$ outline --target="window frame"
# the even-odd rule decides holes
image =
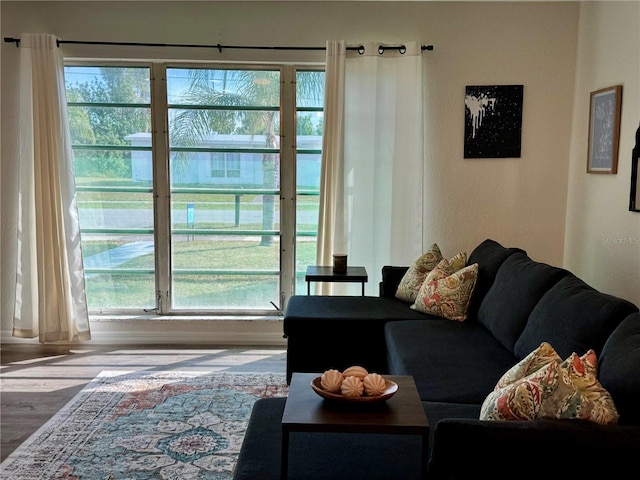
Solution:
[[[65,66],[150,68],[151,147],[153,176],[153,230],[155,254],[155,306],[149,309],[127,308],[90,308],[90,315],[109,315],[174,316],[232,316],[239,318],[271,317],[279,313],[290,297],[295,294],[296,280],[303,276],[305,272],[296,272],[296,232],[297,176],[296,167],[297,159],[296,126],[297,112],[305,110],[296,108],[296,76],[298,71],[325,71],[325,64],[267,63],[191,62],[155,60],[151,61],[112,61],[105,59],[65,59]],[[166,75],[169,68],[209,68],[214,69],[279,70],[281,86],[280,99],[280,177],[279,199],[280,203],[279,297],[279,304],[272,309],[180,309],[172,306],[171,227],[171,192],[169,164],[169,110]],[[225,157],[225,179],[228,175],[228,163]]]

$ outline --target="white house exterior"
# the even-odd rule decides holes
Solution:
[[[182,152],[182,159],[177,159],[178,152],[171,152],[172,173],[172,184],[193,185],[210,185],[255,188],[263,185],[263,153],[259,152],[254,153],[246,150],[265,148],[263,136],[215,134],[200,143],[196,148],[203,148],[203,152]],[[321,155],[313,153],[298,153],[297,174],[298,189],[319,189]],[[134,150],[131,154],[131,174],[133,182],[152,182],[152,164],[150,151]],[[296,137],[298,150],[322,150],[322,136],[305,135]],[[151,133],[136,133],[125,137],[133,147],[151,147]],[[218,149],[227,149],[230,151],[222,151]]]

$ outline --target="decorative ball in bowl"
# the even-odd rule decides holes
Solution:
[[[358,366],[352,366],[342,371],[331,369],[326,371],[319,377],[314,378],[311,383],[311,387],[317,394],[326,399],[347,402],[361,402],[368,403],[385,401],[393,396],[398,389],[398,385],[394,382],[384,378],[382,375],[375,373],[369,373],[364,367]]]

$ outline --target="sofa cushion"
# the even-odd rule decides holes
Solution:
[[[297,295],[290,298],[285,310],[283,325],[283,331],[287,341],[287,379],[289,380],[293,371],[308,372],[320,372],[333,368],[341,370],[351,365],[361,365],[375,372],[380,372],[386,370],[385,348],[383,327],[386,322],[402,319],[420,319],[437,318],[411,309],[408,303],[392,298],[387,297],[337,296],[315,296]]]
[[[455,322],[435,317],[428,320],[420,320],[388,322],[385,326],[385,338],[387,349],[388,374],[413,375],[420,396],[423,401],[481,404],[501,376],[517,362],[517,358],[497,341],[486,328],[475,322]]]
[[[406,272],[402,278],[395,294],[396,298],[404,301],[413,303],[428,273],[432,271],[439,263],[443,258],[440,248],[435,242],[430,248],[417,259],[413,263]]]
[[[428,479],[433,480],[465,480],[482,477],[494,478],[537,479],[578,479],[601,478],[624,479],[637,470],[640,427],[621,427],[617,425],[602,426],[593,422],[568,420],[544,419],[527,422],[508,422],[484,421],[476,419],[452,418],[439,421],[435,426]]]
[[[462,268],[453,261],[443,259],[433,271],[428,274],[422,286],[414,303],[411,308],[422,312],[431,314],[451,320],[460,321],[465,320],[470,299],[477,279],[478,265],[474,264]]]
[[[480,405],[476,404],[457,403],[447,402],[437,402],[423,401],[422,405],[430,426],[429,435],[429,454],[434,444],[434,435],[438,424],[441,420],[454,419],[478,419],[480,412]]]
[[[517,252],[525,252],[521,249],[517,248],[506,248],[494,240],[486,239],[475,248],[468,257],[467,264],[478,263],[478,276],[472,297],[468,309],[468,319],[475,320],[480,306],[486,294],[493,284],[497,271],[506,258]]]
[[[563,359],[574,353],[583,354],[591,348],[599,355],[606,340],[618,324],[628,315],[639,310],[636,306],[623,299],[599,292],[572,274],[569,274],[561,279],[544,294],[532,312],[521,335],[515,343],[514,352],[521,359],[543,342],[549,342]]]
[[[394,320],[424,319],[432,316],[411,309],[407,303],[396,299],[387,297],[349,296],[294,295],[289,300],[285,310],[283,325],[284,334],[288,336],[299,333],[322,332],[333,335],[349,323],[357,324],[357,328],[365,330],[367,325],[378,322],[384,322]]]
[[[383,297],[394,298],[399,284],[409,267],[405,266],[396,266],[386,265],[382,267],[382,278],[379,285],[379,296]]]
[[[517,340],[524,330],[528,317],[544,293],[561,278],[569,274],[566,270],[533,261],[524,252],[517,252],[505,259],[497,272],[493,284],[485,296],[480,306],[477,317],[479,322],[489,329],[498,340],[507,348],[512,351]]]
[[[599,358],[598,370],[599,379],[603,387],[607,389],[612,396],[620,415],[619,424],[623,425],[640,424],[640,313],[635,313],[626,317],[613,332],[606,342]]]

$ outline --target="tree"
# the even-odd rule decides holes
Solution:
[[[277,149],[279,145],[279,111],[274,111],[271,107],[280,105],[280,74],[278,70],[220,70],[194,69],[190,72],[190,86],[181,99],[186,105],[197,105],[198,107],[183,110],[174,117],[170,131],[172,145],[197,146],[213,132],[259,135],[264,137],[264,145],[266,149]],[[272,153],[264,153],[262,158],[263,188],[267,190],[276,190],[279,170],[279,155]],[[318,84],[318,75],[301,75],[297,86],[298,92],[317,101],[323,90],[323,85]],[[273,230],[275,208],[273,195],[264,195],[262,205],[262,230]],[[271,245],[274,241],[272,235],[264,235],[261,240],[261,245]],[[179,157],[182,162],[188,161],[188,156]],[[213,108],[199,108],[209,106]]]
[[[71,104],[69,111],[69,120],[73,144],[105,146],[126,146],[130,144],[125,137],[133,133],[150,132],[150,111],[148,107],[136,107],[136,105],[147,105],[150,100],[150,89],[149,68],[98,67],[93,78],[89,81],[76,82],[67,86],[68,100]],[[79,159],[83,157],[77,154],[76,168],[79,175],[106,177],[130,177],[130,159],[124,152],[112,150],[93,151],[83,164]],[[80,105],[75,107],[73,103],[96,104],[95,106]],[[75,67],[67,67],[68,71],[72,71]]]
[[[298,116],[296,123],[296,131],[297,135],[312,135],[315,133],[313,124],[309,115],[305,116]]]

